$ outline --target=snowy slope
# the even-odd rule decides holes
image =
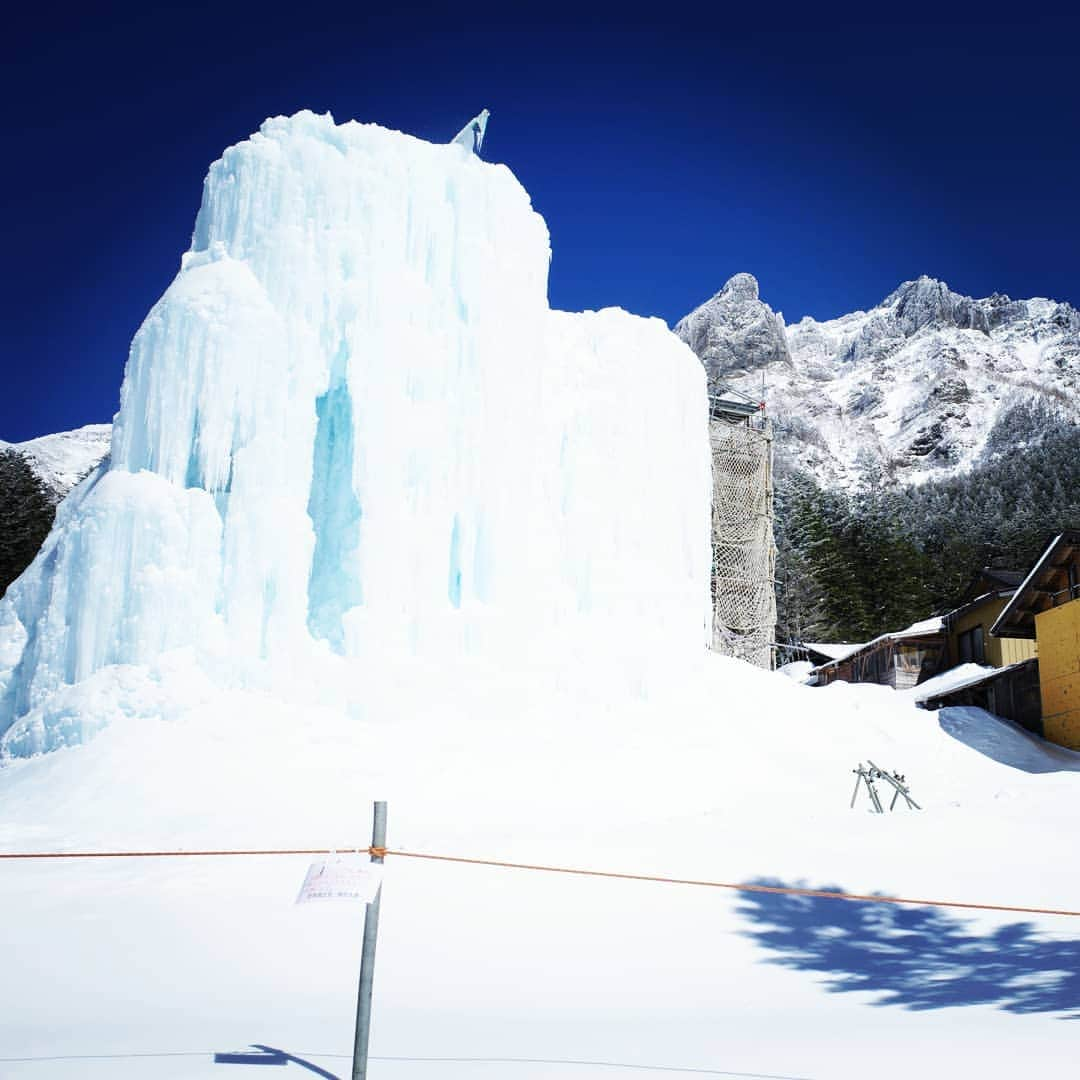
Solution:
[[[982,715],[975,730],[996,759],[969,746],[971,716],[937,718],[883,686],[808,688],[723,658],[711,658],[664,696],[612,709],[605,693],[521,693],[520,683],[491,670],[463,683],[459,667],[382,673],[362,717],[243,691],[190,710],[182,720],[119,721],[88,745],[9,765],[0,774],[0,849],[11,850],[331,846],[367,843],[372,798],[389,799],[391,846],[421,851],[726,881],[762,879],[911,896],[1078,908],[1080,873],[1067,851],[1080,789],[1080,756],[1024,745],[1032,761],[1016,757],[1020,735]],[[533,1080],[637,1075],[610,1067],[386,1058],[554,1059],[723,1070],[736,1075],[862,1080],[869,1059],[881,1080],[969,1073],[990,1080],[1027,1076],[1063,1080],[1075,1074],[1075,1024],[1059,1018],[1079,1011],[1077,919],[745,898],[716,889],[560,876],[390,858],[378,955],[372,1077]],[[362,911],[349,906],[292,906],[310,859],[303,857],[0,864],[1,1058],[0,1074],[12,1080],[230,1076],[209,1054],[260,1043],[309,1057],[337,1077],[347,1076]],[[881,818],[848,806],[854,765],[867,759],[904,772],[924,809]]]
[[[999,295],[977,300],[954,293],[943,283],[927,277],[905,283],[869,311],[820,322],[807,317],[790,327],[759,298],[756,280],[739,273],[713,298],[682,320],[675,329],[703,360],[713,383],[726,383],[754,395],[765,394],[779,431],[778,450],[825,482],[852,486],[867,466],[882,470],[907,483],[966,470],[986,453],[995,425],[1018,401],[1042,397],[1080,421],[1080,311],[1047,299],[1015,300]],[[1010,449],[1008,443],[993,447],[998,453]]]
[[[57,499],[63,498],[72,487],[91,472],[109,453],[112,428],[111,424],[92,424],[71,431],[52,434],[15,444],[0,441],[0,449],[14,449],[29,460],[35,471]]]

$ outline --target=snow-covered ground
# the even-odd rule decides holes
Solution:
[[[723,658],[707,658],[676,687],[613,709],[601,693],[540,693],[486,670],[385,671],[363,717],[316,706],[292,709],[250,692],[220,696],[176,721],[117,721],[87,745],[9,764],[0,773],[0,844],[4,851],[346,846],[368,842],[371,800],[388,798],[393,848],[725,881],[766,879],[896,895],[1078,909],[1080,871],[1069,853],[1080,789],[1080,755],[1054,751],[973,710],[929,714],[887,688],[841,684],[815,690]],[[708,888],[595,879],[390,858],[387,867],[376,984],[373,1078],[575,1078],[622,1074],[605,1065],[401,1061],[387,1058],[547,1059],[653,1065],[821,1080],[877,1076],[1072,1077],[1080,1002],[1078,920],[749,896]],[[308,1057],[337,1077],[347,1075],[362,911],[348,904],[293,905],[310,860],[290,857],[1,863],[0,1075],[17,1079],[227,1076],[246,1067],[213,1064],[211,1053],[259,1043]],[[923,810],[880,816],[848,808],[855,765],[868,759],[906,775]]]

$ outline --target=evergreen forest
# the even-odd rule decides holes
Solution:
[[[776,506],[778,642],[861,642],[957,607],[966,584],[984,565],[1024,571],[1030,569],[1052,537],[1064,528],[1080,526],[1080,428],[1045,400],[1019,404],[1003,416],[991,433],[979,464],[966,474],[904,487],[884,470],[868,470],[855,492],[825,489],[795,463],[778,456],[775,492]]]
[[[0,597],[6,591],[7,587],[32,561],[52,526],[55,510],[53,496],[24,457],[17,451],[10,449],[0,449]]]

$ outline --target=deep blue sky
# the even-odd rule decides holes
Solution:
[[[640,17],[630,4],[480,8],[381,3],[229,4],[62,5],[29,2],[7,15],[0,43],[0,100],[4,115],[1,437],[13,441],[112,417],[131,335],[173,275],[188,243],[208,163],[270,115],[309,107],[446,141],[482,106],[493,112],[484,156],[512,167],[549,223],[553,245],[551,302],[568,310],[612,304],[675,321],[741,269],[759,277],[764,298],[788,317],[829,317],[877,302],[902,280],[927,272],[970,294],[1048,295],[1080,305],[1080,16],[1022,4],[1000,18],[973,5],[818,6],[654,4]]]

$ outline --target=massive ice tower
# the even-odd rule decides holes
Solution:
[[[703,372],[695,357],[659,320],[642,320],[617,310],[573,315],[550,311],[546,298],[549,249],[546,227],[509,169],[481,161],[458,145],[437,146],[382,128],[303,113],[267,121],[249,140],[229,149],[209,170],[191,244],[177,276],[143,323],[132,344],[109,459],[68,498],[38,559],[0,600],[0,727],[6,754],[32,753],[77,741],[112,712],[129,710],[125,697],[181,657],[218,684],[294,688],[346,666],[362,688],[364,665],[380,658],[478,658],[507,668],[543,657],[578,664],[600,657],[643,658],[700,652],[708,623],[710,467]]]

